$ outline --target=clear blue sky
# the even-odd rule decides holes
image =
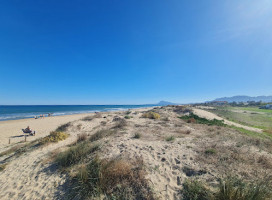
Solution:
[[[89,1],[32,0],[34,1],[2,0],[0,4],[0,104],[132,104],[153,103],[163,100],[184,103],[211,100],[217,97],[230,96],[241,94],[254,96],[259,95],[272,95],[272,1],[268,0],[242,1],[231,0],[225,1],[210,0],[200,1],[165,0]]]

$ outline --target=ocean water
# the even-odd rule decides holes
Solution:
[[[134,108],[137,108],[150,107],[155,105],[26,105],[20,106],[16,105],[3,106],[5,105],[0,105],[0,121],[11,120],[21,119],[28,118],[33,118],[36,116],[41,116],[39,115],[44,114],[47,116],[48,113],[53,113],[53,116],[66,115],[85,113],[101,112],[110,111],[126,110]]]

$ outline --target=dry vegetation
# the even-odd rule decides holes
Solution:
[[[153,112],[147,112],[143,114],[142,117],[144,118],[155,119],[159,119],[160,117],[161,116],[157,113]]]
[[[95,131],[89,136],[80,134],[77,139],[78,143],[60,155],[57,162],[63,167],[78,165],[81,167],[76,167],[75,183],[79,189],[74,192],[82,197],[101,197],[111,199],[152,199],[156,196],[165,199],[225,199],[252,199],[252,195],[258,199],[266,199],[272,194],[267,192],[271,182],[259,182],[272,173],[271,166],[272,140],[253,137],[224,125],[220,120],[207,120],[192,114],[191,109],[183,106],[167,106],[169,107],[154,108],[148,111],[136,113],[133,118],[127,116],[132,112],[115,114],[110,122],[110,116],[103,126],[105,128]],[[142,157],[139,166],[139,160],[132,159],[135,154]],[[103,148],[99,148],[92,143],[99,141]],[[224,178],[224,174],[229,174],[234,177],[240,178]],[[152,185],[143,174],[148,174]],[[142,118],[157,119],[148,122]],[[161,191],[163,187],[168,188],[166,192]],[[150,187],[154,188],[152,193]],[[125,119],[130,119],[128,123]]]
[[[48,136],[45,137],[40,140],[40,144],[43,145],[51,143],[56,143],[60,141],[65,140],[69,135],[67,133],[63,132],[60,132],[55,131],[51,132]]]
[[[191,200],[238,200],[262,200],[271,199],[272,151],[272,142],[270,138],[258,137],[257,133],[243,132],[237,129],[223,125],[221,121],[203,119],[191,114],[191,109],[184,106],[167,106],[136,111],[116,112],[105,117],[97,114],[61,127],[60,130],[65,130],[70,136],[66,145],[60,146],[54,156],[52,165],[57,164],[59,170],[69,177],[65,180],[69,187],[64,190],[64,195],[56,199],[63,199],[67,196],[72,199],[165,199],[176,200],[180,199]],[[64,137],[58,135],[51,141],[59,141]],[[50,141],[52,140],[48,138],[43,140]],[[129,115],[134,117],[125,117]],[[49,137],[53,137],[50,133]]]

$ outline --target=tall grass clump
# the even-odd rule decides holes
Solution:
[[[175,139],[175,137],[173,136],[169,136],[168,138],[167,136],[165,140],[169,142],[172,141],[176,140]]]
[[[271,188],[272,184],[271,177],[265,179],[260,181],[254,181],[247,183],[236,177],[229,176],[224,179],[221,179],[218,188],[213,192],[202,183],[196,180],[186,180],[183,185],[182,195],[184,200],[267,200],[272,198],[272,193]]]
[[[71,125],[72,125],[71,122],[68,122],[68,123],[61,125],[58,127],[57,128],[55,131],[58,132],[66,132]]]
[[[0,164],[0,172],[4,170],[5,169],[7,164]]]
[[[132,137],[135,139],[139,139],[141,136],[141,134],[139,133],[134,133],[136,134]]]
[[[100,113],[96,113],[95,115],[87,116],[80,120],[85,121],[91,121],[96,118],[101,118],[102,116],[102,114]]]
[[[139,160],[131,161],[119,159],[107,160],[102,160],[96,157],[87,165],[81,167],[76,177],[77,184],[73,191],[78,194],[81,199],[92,199],[101,197],[102,194],[105,199],[129,199],[133,200],[140,199],[152,200],[155,199],[146,179],[145,178],[145,173],[143,169],[143,162]]]
[[[157,113],[153,112],[145,112],[147,113],[143,113],[142,116],[144,118],[155,119],[159,119],[160,117],[161,116]]]
[[[209,200],[213,199],[213,197],[211,191],[207,188],[200,182],[196,180],[187,180],[183,183],[183,187],[182,194],[183,198],[181,199],[188,200]]]
[[[224,180],[221,180],[220,183],[218,192],[215,195],[215,199],[218,200],[226,200],[224,199],[231,200],[262,200],[271,199],[272,197],[272,191],[271,189],[272,183],[271,179],[269,180],[256,181],[248,183],[243,182],[242,180],[235,177],[228,177]]]
[[[99,140],[103,138],[111,135],[116,133],[116,131],[114,130],[103,129],[98,131],[97,132],[92,135],[91,134],[90,141],[93,142]]]
[[[67,150],[58,154],[55,161],[62,167],[69,167],[82,161],[90,155],[99,149],[99,145],[95,144],[91,144],[87,142],[82,142],[84,143],[79,143],[74,146],[71,147]]]
[[[127,127],[127,121],[125,119],[121,118],[117,121],[115,121],[115,124],[113,128],[118,129],[123,129],[126,125]]]
[[[87,140],[87,134],[85,133],[80,133],[82,134],[78,134],[77,137],[77,142],[82,142],[86,140]]]
[[[50,133],[51,134],[45,137],[40,140],[40,144],[42,145],[50,143],[55,143],[66,139],[69,135],[67,133],[54,131]]]

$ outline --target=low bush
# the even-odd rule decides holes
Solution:
[[[272,129],[266,129],[268,130],[264,130],[264,132],[272,135]]]
[[[138,139],[142,136],[140,135],[142,134],[136,133],[133,138]]]
[[[94,145],[87,142],[82,142],[84,143],[79,143],[74,146],[71,147],[67,150],[58,154],[55,161],[62,167],[69,167],[73,165],[78,163],[86,158],[87,156],[96,151],[99,149],[99,145],[95,144]]]
[[[103,129],[98,131],[97,132],[92,135],[91,134],[90,141],[93,142],[99,140],[103,138],[111,135],[116,133],[116,131],[114,130]]]
[[[123,129],[127,124],[126,120],[122,118],[120,120],[116,121],[115,126],[112,128],[119,129]]]
[[[92,121],[94,118],[94,116],[87,116],[81,119],[83,121]]]
[[[205,151],[206,156],[207,155],[211,155],[216,154],[216,149],[208,149],[206,150]]]
[[[25,145],[20,144],[18,145],[17,145],[7,150],[0,153],[0,157],[3,156],[4,156],[14,153],[19,149],[23,147]]]
[[[127,119],[131,119],[133,117],[131,116],[126,115],[124,118]]]
[[[213,199],[211,191],[207,188],[200,182],[196,180],[187,180],[183,183],[183,187],[182,194],[183,198],[181,199],[188,200],[209,200]]]
[[[132,200],[141,199],[151,200],[155,199],[146,179],[145,178],[145,173],[143,169],[143,162],[140,160],[134,160],[136,161],[117,159],[109,160],[100,160],[99,158],[95,158],[87,165],[81,167],[78,173],[76,178],[77,184],[74,189],[76,193],[80,195],[81,199],[92,199],[101,197],[102,194],[105,199],[128,199]]]
[[[142,117],[144,118],[155,119],[159,119],[160,117],[161,116],[157,113],[153,112],[145,112],[147,113],[143,113]]]
[[[191,109],[187,108],[189,107],[181,106],[175,106],[174,110],[173,111],[179,114],[191,112]]]
[[[174,141],[175,139],[175,137],[173,136],[169,136],[168,138],[167,136],[165,140],[168,141]]]
[[[202,183],[196,180],[186,180],[183,185],[182,195],[184,200],[267,200],[272,198],[272,193],[271,188],[272,184],[271,177],[268,177],[263,180],[259,181],[254,181],[247,183],[236,177],[229,176],[220,180],[218,188],[213,192]]]
[[[205,118],[199,117],[199,116],[192,113],[190,115],[186,115],[178,118],[185,120],[188,123],[194,123],[203,124],[210,125],[223,126],[227,126],[225,125],[223,120],[216,120],[218,119],[209,120]]]
[[[196,123],[196,120],[193,118],[191,118],[187,120],[187,123]]]
[[[6,167],[7,164],[0,164],[0,171],[3,171]]]
[[[69,122],[67,123],[62,125],[58,127],[55,131],[58,132],[66,132],[71,125],[72,125],[71,122]]]
[[[224,199],[231,200],[262,200],[271,199],[272,197],[271,183],[272,183],[271,178],[270,180],[254,181],[247,183],[244,182],[240,179],[233,177],[228,177],[220,181],[219,189],[218,191],[215,195],[215,199],[218,200],[226,200]]]
[[[86,140],[87,138],[87,134],[85,133],[80,133],[82,134],[78,134],[77,137],[77,142],[81,142]]]
[[[50,133],[51,134],[45,137],[40,140],[40,144],[42,145],[50,143],[55,143],[66,139],[69,135],[67,133],[54,131]]]
[[[102,116],[102,114],[100,113],[96,113],[96,114],[89,116],[87,116],[80,120],[85,121],[91,121],[96,118],[101,118]]]

